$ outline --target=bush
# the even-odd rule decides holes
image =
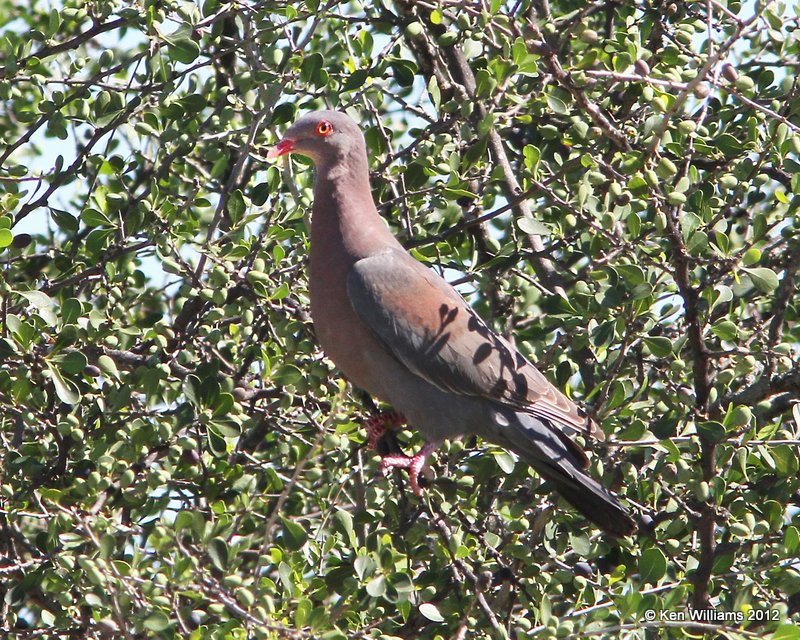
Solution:
[[[798,17],[776,3],[414,3],[190,3],[69,0],[55,9],[39,2],[4,11],[0,124],[0,369],[2,628],[21,637],[139,638],[652,637],[658,627],[663,637],[798,638],[798,452],[800,204],[800,91],[796,76]],[[643,518],[641,532],[623,541],[610,540],[555,497],[513,457],[482,442],[449,442],[434,459],[434,481],[421,501],[409,493],[403,473],[384,480],[359,424],[370,412],[317,348],[307,310],[306,261],[313,171],[301,158],[290,167],[264,163],[265,149],[297,115],[324,106],[348,110],[364,124],[380,210],[414,254],[458,283],[476,309],[536,361],[548,377],[591,409],[609,441],[591,445],[592,470]],[[421,444],[413,431],[400,439],[408,451]]]

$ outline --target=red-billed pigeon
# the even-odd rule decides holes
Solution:
[[[446,280],[413,258],[394,237],[378,213],[371,194],[365,140],[357,124],[344,113],[326,110],[306,114],[289,127],[281,141],[267,153],[270,159],[294,152],[311,158],[316,167],[311,232],[310,279],[311,314],[322,349],[354,384],[393,406],[428,442],[414,458],[395,455],[385,458],[383,466],[408,467],[414,492],[419,493],[417,477],[430,453],[445,439],[474,434],[518,454],[584,515],[611,534],[626,535],[636,529],[629,513],[608,490],[584,472],[589,462],[584,452],[565,432],[603,434],[510,343],[493,332]],[[372,428],[401,419],[394,414],[369,421]]]

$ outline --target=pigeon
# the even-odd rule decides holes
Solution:
[[[507,340],[493,331],[450,284],[432,270],[411,256],[394,236],[378,212],[372,196],[365,139],[358,124],[344,112],[323,110],[305,114],[293,123],[266,156],[271,159],[298,153],[311,159],[315,167],[309,270],[310,310],[317,337],[325,353],[354,385],[392,406],[395,411],[371,418],[368,425],[372,443],[383,430],[405,422],[419,431],[427,443],[413,458],[394,453],[384,458],[382,467],[407,467],[413,492],[421,493],[418,478],[430,454],[445,440],[474,435],[513,452],[542,476],[568,503],[605,531],[618,537],[632,533],[637,527],[628,510],[605,487],[587,474],[588,457],[571,436],[582,433],[602,438],[604,433]]]

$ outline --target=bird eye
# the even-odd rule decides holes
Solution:
[[[331,123],[325,120],[323,120],[318,123],[316,130],[317,134],[322,136],[326,136],[330,135],[333,131],[333,127]]]

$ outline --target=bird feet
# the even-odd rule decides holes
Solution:
[[[388,411],[376,414],[370,417],[364,424],[367,434],[369,447],[381,455],[381,470],[385,474],[394,468],[403,468],[408,469],[411,487],[414,494],[418,496],[422,496],[422,490],[419,484],[419,476],[426,467],[427,458],[437,447],[429,442],[425,444],[418,454],[411,457],[399,453],[385,454],[380,443],[387,431],[396,429],[406,423],[404,416],[396,412]]]
[[[384,456],[381,460],[381,469],[385,474],[393,468],[407,468],[409,474],[411,487],[414,494],[418,496],[422,496],[422,490],[419,484],[419,476],[425,469],[427,465],[427,457],[436,450],[436,445],[427,442],[418,453],[411,457],[400,454],[396,454]]]

